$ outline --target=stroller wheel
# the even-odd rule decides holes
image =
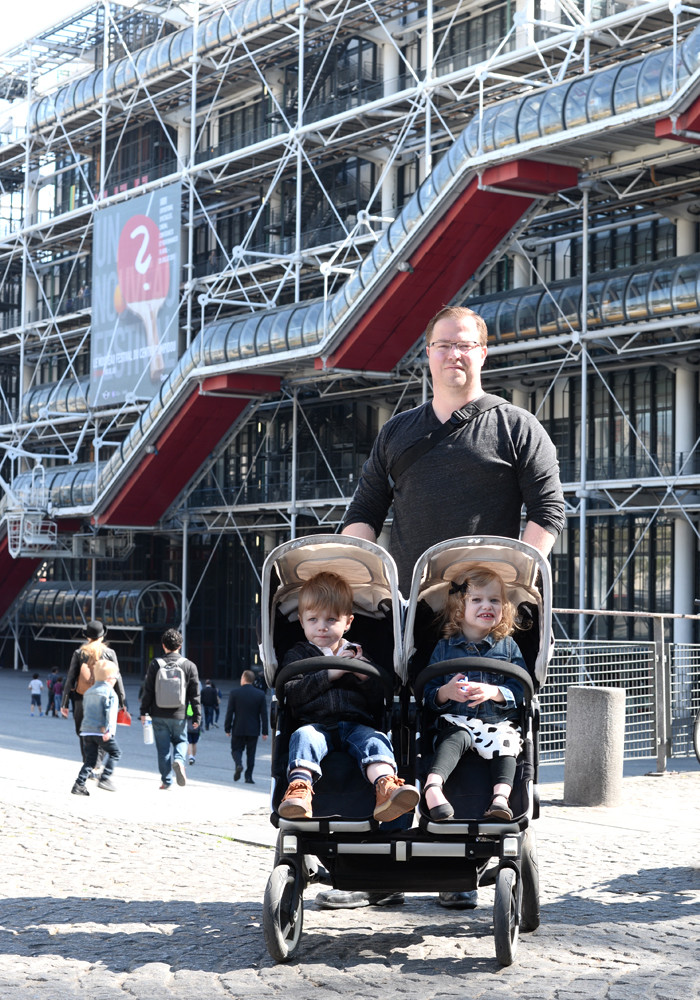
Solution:
[[[522,897],[520,927],[522,931],[534,931],[540,926],[539,874],[535,832],[530,828],[525,831],[522,845],[521,862]]]
[[[495,890],[494,908],[493,917],[496,958],[500,965],[507,966],[512,964],[517,950],[519,926],[517,882],[516,874],[512,869],[504,868],[498,872]]]
[[[273,869],[266,887],[263,905],[263,928],[266,945],[271,956],[276,962],[284,962],[290,960],[298,948],[303,926],[303,895],[297,888],[297,880],[294,868],[286,864],[280,864]]]

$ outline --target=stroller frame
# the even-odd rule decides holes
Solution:
[[[271,821],[279,830],[274,865],[265,893],[262,922],[268,951],[277,962],[289,961],[298,951],[303,927],[303,891],[314,882],[340,889],[388,893],[395,892],[464,891],[494,884],[494,933],[496,957],[501,966],[513,963],[520,931],[533,931],[539,924],[539,885],[535,836],[530,824],[540,811],[537,788],[539,707],[536,693],[545,679],[551,641],[551,582],[548,563],[537,550],[523,542],[493,536],[452,539],[430,548],[416,563],[407,609],[398,589],[395,563],[381,547],[361,539],[332,535],[307,537],[283,544],[272,552],[263,566],[261,649],[267,683],[273,690]],[[485,820],[482,808],[457,809],[454,820],[433,823],[423,810],[411,829],[397,829],[402,819],[382,826],[372,818],[373,792],[354,764],[354,771],[336,771],[335,753],[324,760],[324,779],[329,761],[327,792],[315,796],[312,819],[284,820],[276,811],[286,786],[285,740],[293,728],[284,711],[284,682],[292,674],[326,668],[340,662],[326,656],[298,662],[280,672],[273,632],[281,617],[289,614],[302,580],[323,568],[335,571],[349,579],[357,598],[358,614],[384,615],[383,625],[391,634],[393,677],[385,676],[384,724],[391,735],[400,776],[412,783],[423,778],[427,768],[422,691],[429,676],[470,669],[470,661],[462,659],[425,667],[433,644],[421,638],[427,608],[434,619],[452,580],[474,562],[500,571],[514,600],[533,603],[538,627],[537,651],[525,657],[529,672],[499,660],[497,672],[517,675],[526,691],[522,717],[523,747],[511,801],[514,813],[512,821]],[[463,781],[469,764],[482,767],[481,788],[485,769],[475,754],[466,754],[455,773]],[[342,659],[342,667],[364,673],[377,672],[369,664]],[[353,773],[366,787],[366,798],[350,795]]]

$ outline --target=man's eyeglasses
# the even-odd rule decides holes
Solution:
[[[439,355],[447,355],[454,349],[458,354],[463,355],[468,353],[476,348],[483,346],[477,342],[460,342],[436,341],[427,345],[429,349]]]

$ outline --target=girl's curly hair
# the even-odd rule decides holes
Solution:
[[[443,624],[443,636],[446,638],[462,634],[466,599],[475,587],[482,587],[497,581],[500,588],[502,604],[502,619],[489,633],[495,639],[501,639],[513,632],[517,626],[515,607],[509,599],[503,579],[498,573],[486,567],[477,567],[468,572],[461,584],[453,582],[450,587],[446,604],[441,616]]]

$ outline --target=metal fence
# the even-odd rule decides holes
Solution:
[[[692,736],[694,719],[700,707],[700,645],[635,641],[557,640],[545,683],[539,695],[541,708],[540,759],[542,763],[563,763],[565,750],[567,689],[571,685],[624,688],[626,692],[625,758],[656,757],[658,770],[664,770],[668,758],[694,755]]]

